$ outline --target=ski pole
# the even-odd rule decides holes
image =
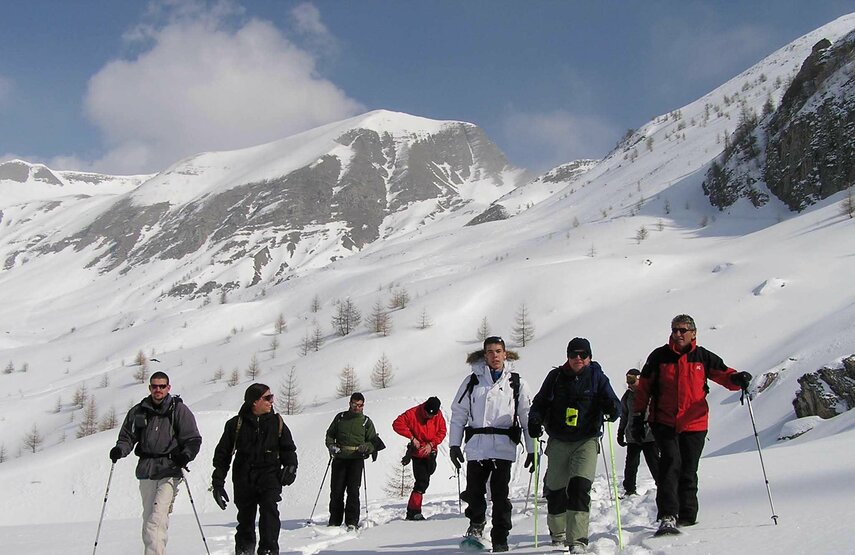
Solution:
[[[537,439],[537,447],[534,452],[534,473],[535,477],[534,496],[534,547],[538,548],[538,507],[539,505],[538,500],[539,492],[538,494],[539,482],[539,463],[541,447],[541,441]]]
[[[608,466],[604,449],[602,435],[599,439],[600,445],[600,449],[603,459],[604,469],[606,476],[606,483],[609,484],[611,483],[611,479],[609,475]],[[614,503],[615,499],[611,487],[607,487],[609,494],[610,500]]]
[[[109,475],[103,502],[102,508],[99,519],[93,551],[93,555],[95,555],[100,535],[101,528],[105,512],[108,495],[115,465],[115,462],[112,462],[110,469]]]
[[[528,505],[531,492],[531,488],[532,482],[533,472],[530,472],[530,475],[527,490],[526,492],[524,508],[523,513],[527,512],[527,507]]]
[[[614,493],[618,541],[619,550],[623,550],[622,532],[622,528],[618,490],[615,465],[615,456],[611,422],[607,420],[607,432],[609,436],[610,453],[612,474],[612,488]]]
[[[368,503],[367,482],[367,473],[366,468],[363,461],[363,479],[365,494],[365,508],[366,520],[369,515]]]
[[[772,498],[769,481],[766,472],[764,463],[753,411],[751,401],[751,397],[746,390],[743,390],[741,401],[743,399],[747,399],[749,412],[760,461],[772,514],[771,518],[776,526],[778,517],[775,511]]]
[[[456,468],[457,487],[458,493],[458,506],[459,514],[463,514],[462,507],[461,495],[460,476],[460,469]]]
[[[312,511],[308,520],[307,519],[307,524],[311,524],[315,510],[317,506],[321,492],[331,465],[333,458],[334,457],[330,456],[327,466],[322,479],[316,499],[313,506]]]
[[[200,520],[198,515],[190,488],[189,483],[182,469],[182,478],[185,483],[189,498],[202,539],[207,555],[210,555],[210,551],[208,547],[207,543]]]

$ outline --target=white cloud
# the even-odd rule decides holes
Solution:
[[[142,25],[128,35],[146,39],[147,48],[133,58],[111,61],[90,79],[85,103],[88,116],[102,130],[110,150],[93,165],[102,171],[129,173],[157,171],[185,156],[204,151],[241,148],[274,140],[320,125],[354,115],[364,108],[329,81],[316,74],[314,56],[295,45],[269,22],[253,19],[227,29],[222,15],[207,12],[200,17],[180,17],[158,27]]]
[[[291,16],[295,25],[295,31],[302,36],[306,37],[308,44],[318,51],[328,54],[332,54],[336,52],[338,47],[338,42],[322,21],[320,11],[313,5],[309,3],[302,3],[291,9]]]
[[[510,159],[526,166],[530,169],[545,170],[564,163],[583,158],[600,158],[609,152],[620,137],[620,128],[596,116],[576,114],[561,110],[547,112],[513,112],[506,114],[502,122],[502,132],[505,138],[504,144]]]

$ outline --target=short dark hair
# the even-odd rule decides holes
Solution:
[[[672,319],[671,324],[672,328],[676,324],[684,324],[688,326],[692,331],[696,331],[697,327],[696,327],[694,319],[690,315],[684,314],[679,314]]]
[[[161,371],[156,371],[150,376],[149,383],[151,384],[152,381],[156,379],[165,379],[168,385],[170,383],[168,375],[165,372]]]
[[[364,395],[360,392],[354,392],[350,397],[350,402],[356,401],[360,401],[365,402],[365,400]]]
[[[505,343],[502,337],[498,336],[491,336],[484,339],[483,346],[484,350],[486,350],[487,345],[492,344],[501,344],[504,350],[506,348]]]

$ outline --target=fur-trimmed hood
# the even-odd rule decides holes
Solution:
[[[467,364],[473,364],[480,361],[485,360],[485,353],[484,349],[479,349],[468,354],[466,360]],[[519,360],[519,354],[515,351],[510,350],[506,350],[507,360],[514,361]]]

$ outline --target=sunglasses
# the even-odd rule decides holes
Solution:
[[[352,402],[351,405],[352,406],[357,408],[362,407],[364,407],[364,402]]]
[[[169,387],[169,384],[150,384],[149,387],[154,390],[159,389],[165,389]]]
[[[261,397],[261,399],[262,399],[268,402],[272,402],[274,396],[273,394],[269,394]]]
[[[582,351],[572,351],[568,353],[568,359],[576,359],[574,358],[584,359],[588,358],[590,356],[588,352]]]
[[[689,332],[694,332],[695,330],[694,329],[684,328],[671,328],[672,334],[685,334]]]

